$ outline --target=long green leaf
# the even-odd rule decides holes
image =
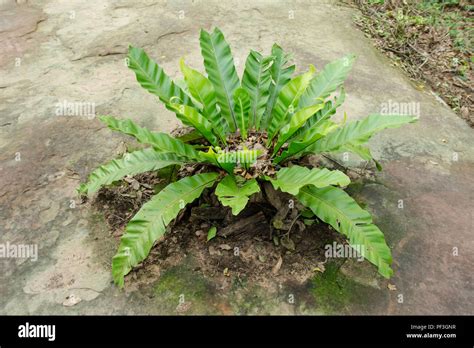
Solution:
[[[280,134],[274,149],[273,155],[275,155],[284,143],[299,129],[305,124],[305,122],[324,107],[323,103],[311,106],[301,109],[294,114],[291,118],[289,123],[288,123],[280,129]]]
[[[149,92],[159,97],[162,102],[168,107],[171,99],[173,98],[177,98],[181,104],[192,106],[194,106],[189,96],[177,85],[172,81],[160,66],[150,59],[143,49],[137,48],[130,46],[128,56],[128,67],[133,70],[140,85]]]
[[[231,175],[227,175],[216,187],[215,193],[221,203],[225,206],[230,206],[232,210],[233,215],[238,215],[245,207],[248,201],[250,196],[255,193],[260,191],[259,185],[255,179],[245,180],[241,183],[236,181],[236,178]]]
[[[202,159],[200,152],[196,151],[193,146],[192,146],[172,137],[165,133],[158,133],[152,132],[145,128],[140,127],[130,120],[120,120],[110,116],[101,116],[98,118],[111,129],[135,137],[136,140],[142,143],[151,145],[156,149],[162,152],[174,153],[177,155],[182,156],[192,161],[201,161]]]
[[[313,116],[309,118],[303,126],[293,134],[288,141],[289,145],[288,149],[275,159],[275,163],[279,163],[289,157],[298,157],[304,154],[302,151],[304,150],[317,140],[338,128],[339,126],[329,120],[332,115],[336,113],[336,109],[345,101],[345,93],[343,88],[341,88],[341,92],[334,102],[328,101],[324,104],[324,107]]]
[[[101,187],[112,183],[128,175],[133,175],[166,167],[175,164],[181,164],[186,162],[186,158],[180,157],[173,154],[156,152],[153,148],[146,148],[148,149],[139,150],[126,154],[120,159],[115,159],[101,166],[92,172],[89,177],[87,183],[80,185],[79,192],[89,195],[95,192]]]
[[[297,110],[299,99],[308,86],[315,72],[315,68],[311,64],[309,71],[294,78],[283,87],[280,92],[276,101],[268,128],[268,139],[267,146],[268,146],[281,127],[286,124],[293,113]]]
[[[250,96],[251,112],[249,122],[249,128],[254,127],[255,129],[259,129],[261,119],[265,111],[270,94],[269,89],[271,81],[271,77],[270,68],[274,58],[272,56],[265,58],[259,53],[255,51],[251,51],[247,58],[242,80],[242,87],[248,91]]]
[[[243,88],[237,88],[234,94],[234,105],[235,115],[238,127],[241,133],[242,138],[245,140],[247,137],[247,130],[249,126],[249,118],[250,110],[251,106],[250,97],[247,90]]]
[[[307,186],[302,188],[296,196],[301,203],[309,208],[323,221],[329,224],[336,230],[348,237],[350,245],[357,250],[361,250],[364,257],[369,261],[378,267],[379,274],[389,279],[393,273],[391,267],[392,259],[390,250],[385,241],[384,235],[373,222],[369,213],[361,208],[348,194],[341,189],[330,186],[323,188],[317,188],[313,186]]]
[[[180,62],[180,67],[185,79],[187,85],[191,94],[203,107],[203,114],[212,124],[222,141],[225,139],[225,135],[228,131],[229,127],[226,120],[220,116],[220,112],[217,106],[216,94],[212,83],[201,73],[189,67],[184,62],[184,58]]]
[[[267,106],[261,122],[261,128],[266,129],[270,120],[276,100],[281,90],[291,79],[291,77],[295,70],[295,65],[285,67],[288,61],[288,57],[278,45],[274,44],[272,48],[272,55],[274,58],[274,60],[270,70],[272,81],[269,88],[269,96]]]
[[[295,157],[296,158],[301,156],[305,153],[304,151],[316,141],[322,138],[334,130],[338,128],[338,125],[333,122],[326,119],[320,123],[314,124],[308,131],[304,133],[304,137],[302,137],[296,140],[291,140],[287,149],[283,151],[280,155],[274,158],[273,163],[278,164],[287,159],[291,157]]]
[[[236,131],[237,125],[234,113],[233,100],[233,96],[235,91],[240,85],[239,79],[235,68],[231,50],[222,33],[217,27],[211,35],[204,30],[201,30],[200,39],[200,44],[205,68],[209,79],[214,87],[218,103],[220,107],[222,116],[225,118],[232,132]]]
[[[270,179],[271,182],[275,189],[279,189],[282,191],[295,195],[299,192],[301,188],[307,185],[314,185],[315,187],[322,188],[331,185],[347,186],[350,182],[349,177],[340,171],[336,170],[331,171],[325,168],[314,168],[310,169],[305,167],[294,165],[294,166],[282,168],[277,173],[276,179]]]
[[[369,161],[373,159],[369,148],[361,145],[348,143],[339,148],[339,152],[350,152],[354,153],[358,155],[363,159],[367,161]]]
[[[328,134],[323,138],[315,142],[306,149],[305,152],[310,153],[316,153],[333,151],[337,151],[341,146],[357,142],[360,144],[368,141],[373,134],[387,128],[395,128],[404,124],[416,122],[417,118],[412,116],[396,115],[370,115],[363,119],[350,122]]]
[[[124,287],[124,276],[128,274],[130,270],[144,260],[148,255],[153,245],[159,238],[163,236],[166,230],[166,226],[171,222],[186,205],[192,202],[199,197],[204,189],[212,186],[218,177],[218,173],[206,173],[184,178],[170,184],[142,206],[140,210],[132,219],[128,224],[122,237],[117,254],[113,257],[112,264],[113,279],[119,287]]]
[[[340,95],[334,99],[334,103],[330,101],[326,101],[323,108],[317,113],[305,122],[307,123],[296,132],[295,132],[291,139],[300,140],[304,138],[307,138],[309,133],[312,133],[311,128],[313,127],[317,127],[323,122],[324,122],[336,113],[337,108],[342,105],[345,99],[345,92],[344,88],[341,88]]]
[[[177,115],[179,119],[185,119],[189,123],[205,137],[213,146],[217,146],[219,144],[219,140],[213,132],[213,125],[193,107],[188,106],[179,104],[173,104],[172,102],[171,107],[177,111]]]
[[[333,92],[342,85],[351,69],[356,55],[350,54],[342,58],[329,63],[324,68],[324,69],[315,76],[299,101],[299,107],[305,107],[316,103],[326,98]]]

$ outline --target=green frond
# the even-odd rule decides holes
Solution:
[[[217,101],[220,107],[222,116],[227,120],[231,133],[235,131],[237,127],[236,119],[234,114],[233,97],[235,90],[241,85],[236,71],[230,47],[226,41],[223,34],[219,29],[215,28],[215,30],[210,34],[204,30],[201,30],[200,41],[201,49],[205,68],[209,79],[214,87],[216,95]]]
[[[260,187],[255,179],[248,180],[236,181],[237,178],[231,175],[227,175],[217,186],[215,192],[217,197],[221,203],[225,206],[231,207],[233,215],[238,215],[245,207],[251,195],[260,191]]]
[[[261,54],[255,51],[251,51],[248,56],[246,62],[242,80],[242,87],[248,91],[250,98],[251,110],[249,120],[249,128],[254,128],[258,130],[260,127],[261,120],[266,109],[268,100],[270,96],[270,85],[272,81],[271,71],[270,68],[272,65],[274,57],[272,56],[264,58]]]
[[[316,69],[311,64],[309,71],[294,78],[283,87],[280,91],[271,115],[270,116],[268,131],[268,140],[267,145],[269,145],[281,127],[287,123],[293,114],[297,111],[299,99],[308,87],[311,80],[315,73]]]
[[[204,173],[182,179],[169,185],[148,201],[132,219],[128,224],[122,237],[117,254],[113,257],[112,264],[113,279],[119,287],[124,287],[124,276],[128,274],[132,268],[136,266],[147,257],[154,243],[165,234],[166,227],[178,214],[186,205],[192,202],[201,195],[204,189],[212,186],[218,177],[218,173]]]
[[[290,167],[286,167],[279,170],[275,179],[268,178],[274,187],[274,188],[294,195],[298,194],[301,188],[307,185],[313,185],[318,188],[326,187],[332,185],[347,186],[350,182],[350,178],[339,170],[329,170],[325,168],[314,168],[310,169],[305,167],[295,165]]]
[[[296,196],[301,203],[311,209],[313,213],[323,221],[329,224],[337,231],[343,234],[349,239],[349,243],[357,250],[361,250],[364,257],[378,268],[379,273],[386,278],[390,278],[393,273],[391,268],[392,258],[390,250],[386,243],[383,233],[373,223],[372,218],[368,212],[364,210],[345,192],[341,189],[331,186],[323,188],[317,188],[314,186],[305,186]]]
[[[120,120],[110,116],[101,116],[98,118],[111,129],[134,137],[138,142],[151,145],[158,151],[172,153],[186,158],[191,161],[202,161],[202,156],[193,146],[185,143],[165,133],[158,133],[152,132],[145,128],[140,127],[130,120]]]
[[[295,65],[287,66],[288,60],[288,55],[284,53],[281,47],[276,44],[272,46],[271,54],[274,58],[273,63],[270,69],[271,79],[272,81],[269,88],[269,96],[265,111],[261,122],[260,129],[264,130],[267,129],[278,96],[282,88],[290,81],[295,69]]]
[[[89,195],[95,192],[104,185],[108,185],[129,175],[133,175],[166,167],[175,164],[184,164],[188,159],[169,153],[160,153],[152,148],[142,149],[130,153],[126,153],[121,159],[115,159],[106,164],[99,167],[91,173],[86,183],[80,185],[78,192]]]

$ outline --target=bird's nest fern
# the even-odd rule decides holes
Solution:
[[[149,147],[128,153],[96,169],[79,189],[79,193],[90,195],[103,186],[131,175],[187,163],[205,163],[210,170],[171,183],[145,203],[128,224],[112,263],[113,279],[122,288],[125,275],[146,258],[155,242],[165,233],[167,226],[185,206],[199,197],[204,190],[214,188],[219,201],[236,215],[245,207],[251,195],[260,191],[261,184],[268,180],[274,188],[293,195],[319,218],[347,237],[350,245],[356,245],[366,259],[375,265],[381,275],[388,278],[392,275],[392,256],[383,234],[373,222],[370,214],[359,206],[343,189],[351,180],[341,171],[318,167],[309,168],[295,164],[305,155],[333,152],[352,152],[367,160],[373,160],[370,151],[364,144],[378,131],[416,121],[415,117],[395,115],[371,115],[359,120],[337,123],[330,118],[345,99],[343,84],[356,58],[351,54],[328,64],[319,72],[312,66],[304,73],[293,77],[295,66],[288,63],[288,57],[278,45],[274,44],[269,57],[252,50],[248,56],[241,80],[237,74],[230,48],[220,30],[216,28],[212,33],[201,30],[200,43],[207,76],[189,67],[181,59],[180,66],[185,80],[181,83],[173,82],[158,64],[151,60],[142,49],[130,47],[127,60],[141,86],[156,96],[173,112],[183,124],[194,128],[194,138],[204,139],[198,144],[163,133],[154,132],[139,126],[130,120],[122,120],[109,116],[99,117],[109,128],[127,134]]]

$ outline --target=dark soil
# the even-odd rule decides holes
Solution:
[[[188,205],[169,226],[164,237],[155,244],[146,260],[131,271],[126,280],[135,279],[126,288],[135,288],[142,284],[155,282],[163,272],[181,264],[185,257],[192,257],[195,262],[195,271],[210,279],[222,290],[233,280],[250,281],[254,284],[267,285],[270,279],[279,283],[302,284],[314,276],[315,272],[325,272],[325,245],[335,243],[345,243],[345,238],[316,217],[303,218],[302,212],[305,208],[296,202],[290,210],[288,203],[292,196],[276,191],[268,182],[261,184],[261,192],[253,195],[245,209],[236,217],[231,214],[230,208],[222,206],[212,190],[205,190],[199,199]],[[170,167],[154,172],[149,172],[126,178],[114,185],[101,189],[92,204],[104,215],[113,236],[118,239],[124,232],[126,225],[148,200],[171,182],[189,176],[208,171],[208,166],[204,164],[188,164],[180,167]],[[275,174],[265,148],[266,136],[250,132],[248,138],[242,145],[237,134],[229,138],[226,151],[253,150],[263,150],[257,162],[260,166],[252,166],[247,170],[237,166],[233,173],[248,178],[256,176]],[[299,165],[318,166],[342,170],[354,180],[362,179],[367,180],[373,179],[373,170],[366,168],[360,172],[345,167],[336,161],[320,156],[307,156],[299,160]],[[206,145],[205,140],[194,136],[191,128],[178,127],[171,134],[195,145]],[[207,242],[208,232],[211,227],[217,227],[217,235]]]
[[[213,280],[218,287],[225,288],[230,282],[230,278],[264,285],[269,279],[281,282],[303,283],[319,271],[324,271],[325,255],[324,246],[333,242],[344,243],[344,238],[325,224],[315,219],[306,222],[313,225],[305,225],[302,218],[298,216],[298,205],[288,215],[282,225],[290,226],[291,230],[277,230],[272,225],[272,220],[278,211],[260,195],[251,199],[251,203],[237,217],[233,216],[228,208],[220,206],[214,195],[208,190],[202,197],[186,207],[169,227],[163,239],[157,242],[147,259],[127,276],[129,282],[132,277],[137,284],[157,281],[161,272],[180,264],[183,259],[190,256],[196,261],[195,271]],[[96,208],[104,214],[113,235],[117,238],[122,235],[127,223],[147,200],[155,193],[153,188],[164,181],[155,173],[144,173],[123,181],[118,185],[102,189],[93,203]],[[223,237],[219,231],[229,230],[229,226],[238,226],[240,221],[257,216],[263,216],[263,220],[258,220],[258,226]],[[214,206],[220,213],[206,215],[192,213],[200,206],[212,210]],[[207,233],[211,226],[218,228],[216,237],[207,242]],[[187,174],[185,168],[181,175]]]

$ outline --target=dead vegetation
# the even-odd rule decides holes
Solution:
[[[361,14],[355,18],[356,24],[370,37],[374,40],[375,45],[384,52],[412,78],[416,80],[416,84],[419,89],[424,89],[426,84],[447,104],[474,128],[473,85],[473,71],[472,39],[474,31],[472,16],[474,9],[471,1],[421,1],[384,0],[371,1],[353,0],[349,2],[361,10]]]

